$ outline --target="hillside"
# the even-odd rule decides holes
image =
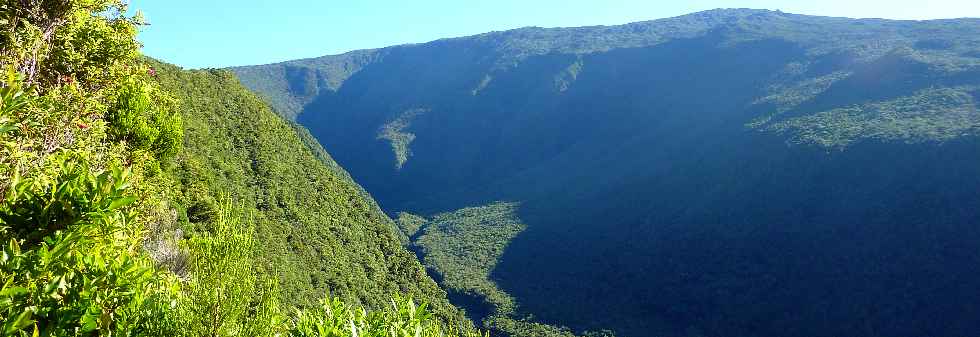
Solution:
[[[473,207],[435,215],[431,220],[405,212],[398,213],[397,224],[407,238],[407,245],[417,253],[433,276],[448,292],[449,299],[455,304],[466,309],[467,316],[495,335],[506,336],[550,337],[574,337],[573,333],[565,327],[545,324],[536,321],[531,313],[522,311],[511,296],[499,288],[491,274],[497,262],[511,240],[527,228],[516,215],[517,203],[496,203],[480,207]],[[588,331],[600,336],[596,331]]]
[[[875,336],[968,335],[980,329],[976,320],[980,273],[976,273],[980,190],[980,19],[901,21],[817,17],[758,10],[716,10],[674,18],[609,27],[527,28],[233,70],[245,85],[269,101],[279,113],[302,124],[390,215],[403,211],[426,217],[501,201],[520,203],[514,215],[527,227],[508,243],[488,274],[495,288],[513,297],[517,306],[544,323],[569,326],[577,332],[610,328],[620,336]]]
[[[0,202],[0,336],[262,336],[359,336],[474,337],[480,335],[452,304],[411,252],[402,247],[394,224],[363,189],[317,144],[306,130],[281,118],[226,70],[187,71],[141,56],[136,34],[144,22],[141,14],[130,14],[127,0],[4,2],[0,9]]]
[[[304,143],[296,128],[270,110],[264,103],[243,87],[230,72],[218,70],[186,71],[167,64],[155,63],[156,81],[180,100],[185,130],[184,149],[169,170],[177,182],[180,192],[175,202],[187,213],[181,219],[185,232],[192,233],[212,219],[219,198],[233,199],[254,222],[259,251],[256,259],[268,273],[278,276],[284,302],[304,306],[314,305],[327,294],[370,307],[386,306],[392,294],[403,294],[428,301],[445,314],[455,311],[445,300],[445,295],[425,273],[413,255],[400,246],[393,223],[344,171],[315,143]]]

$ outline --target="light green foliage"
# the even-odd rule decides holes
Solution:
[[[141,252],[142,224],[153,219],[142,217],[151,206],[139,200],[138,195],[153,189],[148,186],[133,186],[134,182],[144,182],[142,165],[123,166],[131,159],[141,157],[127,152],[123,146],[108,141],[105,124],[99,120],[105,112],[104,96],[112,91],[93,82],[69,80],[78,77],[106,83],[129,74],[116,68],[93,75],[82,69],[68,67],[57,57],[90,55],[84,52],[67,52],[54,47],[66,39],[81,38],[64,29],[77,28],[80,21],[97,26],[113,18],[86,15],[89,8],[106,9],[109,3],[65,2],[52,1],[41,4],[43,8],[25,8],[9,3],[0,8],[4,21],[4,39],[12,44],[2,45],[0,56],[8,72],[0,86],[0,199],[0,242],[5,243],[0,261],[0,319],[3,323],[1,335],[127,335],[154,328],[161,313],[157,300],[166,292],[170,278],[157,273],[152,262]],[[92,51],[107,52],[127,49],[98,41],[84,39],[72,43],[85,43]],[[104,34],[117,33],[131,40],[134,29],[102,30]],[[31,38],[38,28],[47,25],[51,36]],[[74,18],[70,20],[44,15],[60,15]]]
[[[23,90],[23,79],[21,74],[17,73],[11,68],[6,71],[4,84],[0,89],[0,118],[0,122],[3,128],[0,133],[4,133],[14,130],[12,117],[14,113],[24,108],[29,102],[29,98]]]
[[[183,140],[183,128],[180,115],[176,111],[176,101],[151,84],[141,79],[131,78],[123,83],[116,92],[115,102],[110,108],[107,117],[112,127],[112,135],[131,142],[134,149],[152,151],[158,158],[167,159],[173,156],[181,149]]]
[[[0,336],[277,336],[289,331],[294,323],[283,314],[300,294],[313,301],[330,293],[343,294],[345,299],[379,308],[394,294],[406,294],[437,303],[437,316],[407,316],[429,336],[449,322],[468,327],[410,254],[399,246],[393,234],[393,225],[338,167],[324,165],[329,158],[307,146],[288,125],[240,87],[227,72],[196,78],[171,66],[170,79],[186,76],[187,82],[170,82],[178,88],[194,85],[217,90],[206,92],[211,101],[179,91],[192,112],[178,111],[176,100],[150,80],[157,73],[140,60],[135,35],[139,17],[127,17],[123,1],[93,0],[16,1],[0,3],[0,63],[10,71],[0,85],[0,261]],[[282,261],[300,262],[269,237],[295,222],[304,253],[321,254],[310,267],[346,272],[324,276],[301,294],[291,276],[308,283],[310,274]],[[218,124],[229,129],[211,129],[215,111],[224,119],[259,125],[258,129],[232,129],[240,125]],[[399,316],[369,314],[371,324],[387,327],[404,326]],[[183,142],[185,129],[205,133],[208,142]],[[282,153],[299,156],[301,166],[279,167]],[[251,157],[241,157],[224,145],[238,141],[237,149],[262,150]],[[248,180],[233,176],[230,168],[248,169]],[[279,272],[289,273],[283,288],[274,276]],[[193,117],[186,126],[178,113]],[[243,213],[258,218],[238,221]],[[306,224],[328,224],[332,227],[313,227]],[[257,175],[268,180],[255,185]],[[240,199],[249,206],[235,206]],[[303,208],[300,215],[289,210]]]
[[[881,141],[897,141],[911,143],[947,141],[964,135],[975,134],[980,130],[980,114],[977,103],[969,93],[974,87],[961,87],[957,88],[931,88],[919,91],[913,95],[886,101],[861,104],[812,114],[805,116],[792,118],[772,124],[766,129],[791,135],[791,141],[796,143],[818,145],[824,147],[841,149],[859,140],[870,139]]]
[[[450,336],[471,337],[488,336],[466,328],[461,329],[451,326],[447,328],[442,326],[425,304],[418,305],[410,299],[395,297],[384,308],[369,312],[362,308],[352,307],[335,298],[325,299],[319,307],[295,313],[293,322],[288,331],[287,336],[294,337],[434,337]]]
[[[836,72],[831,74],[815,78],[810,78],[804,79],[798,82],[773,84],[769,89],[772,94],[761,98],[755,101],[754,104],[771,104],[776,107],[776,111],[771,114],[760,117],[748,125],[751,127],[757,127],[764,124],[769,121],[775,116],[786,112],[815,97],[829,88],[836,82],[849,76],[850,74],[846,72]],[[792,68],[800,67],[798,63],[794,63],[786,67],[789,73],[795,73],[799,71]]]
[[[402,237],[403,243],[407,244],[411,238],[418,234],[419,231],[428,220],[420,216],[406,212],[398,212],[396,222]]]
[[[215,336],[222,335],[237,335],[241,333],[252,298],[258,292],[256,288],[258,284],[253,261],[254,247],[254,233],[251,223],[233,220],[232,207],[226,202],[218,212],[211,228],[187,241],[187,248],[190,253],[190,280],[183,284],[184,294],[181,298],[186,302],[178,304],[182,312],[182,321],[188,324],[185,332],[188,336],[203,335]]]
[[[497,315],[488,317],[484,321],[484,325],[498,331],[506,332],[508,336],[531,337],[573,337],[575,336],[569,329],[535,322],[531,319],[517,319],[504,315]]]
[[[183,212],[179,216],[186,234],[192,236],[212,226],[218,204],[214,197],[220,193],[241,205],[241,212],[253,215],[256,242],[255,267],[267,276],[278,279],[283,306],[313,306],[327,293],[342,298],[349,303],[374,308],[386,305],[392,294],[400,293],[430,303],[432,310],[448,322],[463,319],[445,298],[445,294],[426,274],[418,260],[400,244],[394,224],[350,177],[317,146],[301,136],[291,124],[275,114],[262,101],[240,85],[232,73],[218,70],[184,71],[170,65],[154,63],[159,84],[182,102],[182,116],[186,132],[183,151],[174,158],[174,165],[166,170],[178,183],[175,202]]]
[[[492,81],[493,77],[488,74],[482,78],[477,86],[471,91],[471,95],[475,96],[479,94],[482,90],[486,89]]]
[[[490,279],[490,273],[509,242],[526,228],[515,213],[517,204],[513,203],[497,203],[485,206],[468,208],[437,215],[422,229],[423,233],[413,244],[420,247],[426,264],[442,276],[444,286],[453,289],[477,294],[495,307],[495,313],[512,314],[516,308],[512,298],[498,288]]]
[[[117,335],[146,328],[153,325],[160,312],[154,309],[153,302],[165,288],[164,278],[157,275],[150,260],[139,252],[140,230],[133,207],[127,207],[136,201],[129,184],[129,173],[117,166],[103,172],[93,172],[89,163],[76,153],[66,152],[52,157],[39,171],[52,175],[37,175],[38,171],[28,172],[22,177],[17,171],[7,185],[0,206],[0,241],[6,243],[0,258],[0,322],[0,335],[69,335],[88,334]],[[0,168],[11,168],[0,162]]]
[[[580,57],[562,72],[555,76],[555,87],[558,92],[566,92],[576,80],[583,69],[584,65],[582,58]]]
[[[522,317],[517,304],[511,296],[498,287],[491,277],[491,273],[510,242],[527,227],[517,215],[518,203],[498,202],[482,206],[467,208],[435,215],[430,221],[408,213],[399,213],[398,224],[407,235],[418,236],[410,245],[419,250],[426,266],[442,278],[441,284],[452,292],[481,302],[491,308],[482,321],[483,327],[516,337],[559,336],[575,336],[567,329],[534,322],[532,318]],[[483,308],[469,308],[476,311]]]
[[[25,75],[28,84],[40,84],[46,87],[70,81],[80,81],[93,88],[113,82],[121,69],[115,66],[130,61],[138,55],[139,44],[134,37],[142,20],[139,16],[131,17],[126,15],[128,10],[124,0],[54,0],[29,2],[4,2],[0,8],[0,63],[14,66]]]
[[[389,141],[395,157],[395,165],[396,169],[401,170],[411,155],[410,145],[415,139],[415,134],[408,131],[414,119],[421,114],[428,112],[428,109],[411,109],[400,114],[394,119],[382,126],[378,132],[377,139]]]
[[[4,335],[37,329],[41,335],[59,334],[65,331],[112,333],[133,329],[145,318],[140,316],[146,296],[152,295],[156,286],[151,263],[136,252],[137,245],[130,226],[131,215],[120,209],[136,200],[126,194],[125,177],[117,170],[96,175],[88,172],[85,163],[62,162],[62,173],[53,187],[26,180],[15,182],[0,207],[0,239],[7,242],[0,263],[0,278],[5,282],[0,293],[0,320],[6,322],[3,327]],[[42,242],[31,241],[43,235]]]

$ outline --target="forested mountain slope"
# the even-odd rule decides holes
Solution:
[[[303,129],[284,120],[238,82],[231,72],[220,70],[187,71],[142,57],[136,35],[145,20],[122,0],[0,2],[0,209],[0,336],[311,336],[480,336],[426,274],[415,257],[401,246],[392,222]]]
[[[205,230],[216,213],[220,198],[232,199],[256,226],[257,261],[267,273],[279,278],[283,300],[290,305],[311,306],[328,294],[371,307],[387,306],[392,294],[403,294],[432,303],[442,314],[455,315],[455,309],[445,301],[445,293],[426,275],[415,257],[399,245],[393,223],[344,171],[314,142],[304,143],[300,132],[241,85],[231,72],[220,70],[185,71],[167,64],[155,63],[156,81],[180,99],[185,131],[184,149],[169,170],[177,181],[180,192],[177,204],[183,206],[181,220],[187,232]]]
[[[269,100],[279,112],[305,126],[389,213],[406,211],[427,216],[500,201],[520,203],[515,214],[526,227],[507,245],[489,276],[496,288],[513,295],[519,307],[542,321],[570,326],[577,331],[611,328],[621,336],[885,336],[966,335],[979,331],[978,314],[980,215],[980,20],[899,21],[816,17],[757,10],[715,10],[675,18],[617,26],[550,29],[529,28],[268,65],[233,69],[247,86]]]

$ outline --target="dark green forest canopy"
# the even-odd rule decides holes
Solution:
[[[732,336],[961,335],[980,330],[973,315],[980,279],[973,271],[980,261],[978,221],[980,154],[980,19],[904,21],[818,17],[759,10],[716,10],[668,19],[606,27],[528,28],[260,66],[233,68],[244,84],[271,103],[279,113],[304,125],[344,168],[391,214],[402,211],[429,216],[504,199],[521,202],[515,213],[528,227],[510,242],[489,274],[496,285],[540,321],[570,326],[577,332],[609,328],[626,337],[652,334]]]

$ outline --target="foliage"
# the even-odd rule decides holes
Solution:
[[[53,0],[55,1],[5,2],[0,6],[0,42],[0,63],[15,66],[19,72],[26,75],[25,81],[29,85],[40,84],[43,88],[70,81],[79,81],[94,89],[113,81],[120,70],[119,65],[132,61],[138,54],[139,43],[133,38],[142,20],[140,16],[127,16],[127,2],[120,0]]]
[[[153,304],[166,289],[167,277],[158,275],[151,261],[140,251],[141,229],[137,209],[131,206],[137,199],[132,186],[131,169],[121,167],[118,161],[101,159],[92,149],[102,137],[94,130],[91,139],[78,134],[74,143],[51,149],[52,153],[36,153],[31,151],[42,144],[35,143],[35,132],[45,133],[53,126],[45,124],[45,110],[55,108],[46,99],[66,95],[54,89],[45,98],[24,91],[23,77],[9,75],[0,90],[0,121],[3,125],[0,141],[3,145],[0,171],[5,178],[0,185],[0,241],[5,242],[0,260],[0,319],[3,323],[0,335],[75,335],[82,334],[125,335],[149,328],[162,314]],[[43,158],[39,164],[33,160]]]
[[[405,245],[409,244],[412,238],[419,234],[419,230],[427,223],[427,219],[417,215],[406,212],[399,212],[395,220],[397,226],[398,226],[400,237]]]
[[[441,283],[449,289],[462,292],[471,292],[485,300],[494,307],[493,312],[503,314],[513,314],[516,309],[512,299],[490,280],[490,274],[509,242],[526,228],[515,213],[517,203],[496,203],[484,206],[467,208],[453,212],[438,214],[422,228],[422,233],[412,244],[420,248],[426,265],[441,276]]]
[[[286,335],[292,337],[351,337],[355,336],[378,337],[436,337],[449,336],[472,337],[487,336],[465,328],[461,330],[452,326],[444,328],[430,311],[425,304],[417,305],[410,299],[395,297],[382,309],[369,312],[361,308],[352,307],[335,298],[325,299],[318,308],[295,312],[293,323]]]
[[[569,329],[535,322],[533,318],[515,319],[509,316],[503,315],[495,315],[489,317],[484,320],[484,325],[490,327],[495,331],[499,331],[504,333],[509,336],[544,337],[573,337],[575,336]],[[607,337],[614,337],[612,335]]]
[[[500,288],[492,279],[491,273],[510,242],[526,228],[516,213],[520,204],[514,203],[498,202],[478,207],[471,207],[436,215],[430,220],[406,213],[400,213],[398,218],[399,224],[413,239],[409,245],[417,249],[427,268],[439,276],[440,284],[450,292],[450,298],[466,310],[470,318],[481,322],[484,327],[492,331],[513,337],[562,336],[575,336],[566,329],[535,322],[533,318],[523,317],[514,299]]]
[[[153,62],[157,82],[182,102],[183,123],[186,131],[183,151],[174,158],[174,164],[166,170],[179,184],[174,201],[183,212],[179,216],[184,234],[192,237],[214,226],[218,194],[235,201],[243,214],[250,214],[254,224],[256,247],[254,268],[265,277],[278,279],[283,307],[309,307],[317,304],[319,299],[328,294],[342,298],[349,303],[374,308],[385,306],[392,294],[403,294],[429,303],[440,318],[450,322],[463,319],[445,298],[445,293],[428,277],[415,257],[399,244],[394,224],[365,193],[322,149],[303,140],[294,127],[271,111],[264,103],[244,88],[230,72],[217,70],[185,71],[164,63]]]
[[[277,112],[290,121],[295,121],[298,115],[302,113],[304,106],[312,102],[319,94],[331,91],[337,91],[344,81],[367,65],[376,60],[380,56],[373,50],[351,52],[335,58],[310,59],[303,64],[281,63],[266,67],[243,67],[233,69],[237,76],[250,88],[262,87],[262,90],[256,90]]]
[[[817,17],[761,10],[730,9],[625,25],[572,28],[528,28],[232,70],[286,116],[304,125],[389,213],[437,214],[495,200],[521,201],[517,211],[526,227],[495,259],[473,259],[495,265],[489,272],[496,288],[511,296],[538,321],[568,325],[577,332],[611,328],[621,336],[678,335],[743,336],[968,335],[980,329],[972,304],[980,301],[980,276],[972,272],[980,253],[975,247],[980,164],[977,104],[980,93],[980,20],[906,21]],[[492,250],[499,241],[467,236],[474,244],[445,244],[447,261],[464,261]],[[429,109],[399,132],[378,139],[377,135],[406,111],[421,107]],[[481,280],[487,270],[446,267],[472,280]],[[454,302],[488,306],[481,298],[461,300],[451,291]],[[399,170],[392,170],[403,157],[409,161]]]
[[[133,212],[124,207],[136,201],[128,190],[126,174],[119,168],[97,174],[90,172],[87,164],[75,158],[57,162],[59,175],[53,182],[46,183],[15,178],[0,208],[0,239],[7,242],[0,260],[0,278],[5,282],[0,292],[0,321],[4,321],[3,336],[20,332],[44,336],[73,332],[84,334],[95,332],[106,335],[123,335],[152,323],[158,314],[148,306],[162,286],[149,259],[139,253],[139,231],[134,228]]]
[[[888,101],[868,103],[816,113],[806,116],[792,118],[770,124],[767,128],[791,135],[791,142],[810,144],[831,148],[844,148],[862,139],[873,139],[881,141],[903,141],[912,143],[948,141],[980,130],[980,114],[977,103],[969,93],[977,88],[971,87],[963,88],[930,88],[917,92],[912,95]]]
[[[415,135],[408,131],[414,119],[428,110],[424,109],[413,109],[401,113],[398,117],[382,126],[378,132],[377,139],[389,141],[395,156],[395,168],[400,171],[411,155],[410,145],[415,139]]]
[[[356,241],[347,246],[310,240],[310,251],[330,251],[330,259],[312,266],[338,265],[346,271],[363,265],[369,275],[342,275],[306,291],[311,301],[331,293],[343,294],[368,320],[365,326],[410,327],[427,335],[471,335],[469,324],[455,316],[455,310],[393,235],[393,225],[337,165],[328,166],[329,157],[301,140],[296,131],[242,89],[228,73],[215,73],[181,84],[158,79],[154,66],[168,68],[170,78],[196,75],[140,59],[135,34],[141,18],[128,16],[125,2],[112,0],[7,1],[0,4],[0,62],[8,71],[0,86],[0,238],[0,336],[276,336],[296,327],[283,313],[300,297],[293,282],[281,288],[273,261],[291,259],[287,252],[263,250],[257,243],[294,222],[316,217]],[[277,197],[318,193],[296,187],[313,182],[331,193],[305,206],[325,208],[329,217],[308,208],[300,217],[280,210],[301,205],[291,201],[269,213],[269,206],[234,206],[229,199],[255,201],[240,192],[248,190]],[[410,316],[384,314],[360,305],[403,293],[436,303],[439,316],[430,316],[425,305],[417,313],[411,301],[395,309],[412,307]],[[239,141],[244,136],[263,143],[261,158],[238,158],[232,149],[183,140],[201,135],[187,130],[208,132],[212,141]],[[207,180],[228,173],[220,169],[238,165],[268,179],[258,189],[239,180],[223,185]],[[230,129],[201,129],[233,126],[208,125],[204,115],[257,123],[260,127],[229,135]],[[184,86],[199,85],[211,89],[230,89],[207,93],[238,105],[213,106]],[[289,175],[267,165],[280,152],[300,157]],[[223,166],[194,166],[213,150]],[[158,84],[178,84],[175,97]],[[274,180],[290,178],[290,184],[273,190]],[[311,237],[330,240],[333,234],[325,230]],[[358,255],[348,252],[367,247],[379,249]],[[271,139],[256,136],[261,131],[271,131]],[[262,220],[237,220],[245,215],[254,215]],[[282,272],[298,272],[293,266],[283,265]],[[458,326],[461,330],[442,330],[442,326]],[[238,144],[241,150],[257,144]],[[295,230],[308,230],[302,222]]]
[[[110,108],[107,118],[112,128],[112,133],[117,137],[129,141],[135,150],[148,150],[153,152],[158,158],[165,159],[172,157],[182,148],[183,136],[183,129],[180,115],[177,113],[175,100],[144,80],[131,78],[122,84],[116,92],[115,102]]]
[[[190,279],[182,284],[182,292],[176,302],[178,321],[185,326],[179,333],[186,336],[216,336],[257,335],[251,330],[268,331],[276,325],[275,319],[251,316],[276,316],[275,312],[270,313],[263,310],[275,310],[277,306],[275,295],[265,293],[258,287],[267,283],[259,281],[254,265],[254,231],[249,221],[235,221],[232,206],[225,202],[218,211],[209,231],[196,235],[186,242],[190,263]]]

